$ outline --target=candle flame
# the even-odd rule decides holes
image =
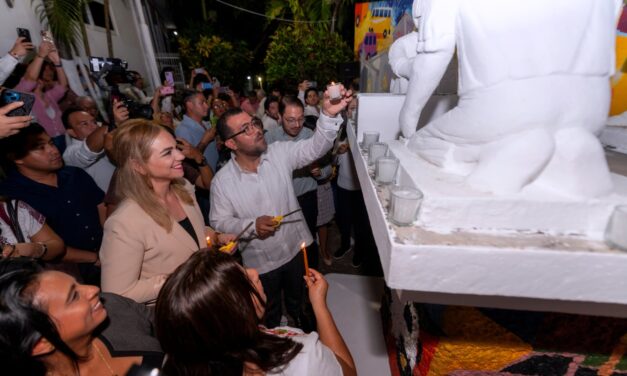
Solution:
[[[301,248],[305,248],[306,247],[306,243],[304,242],[301,243]]]
[[[208,235],[206,238],[206,241],[207,247],[211,247],[212,243],[211,239]]]

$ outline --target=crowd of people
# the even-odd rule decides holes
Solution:
[[[15,374],[56,375],[125,374],[134,367],[157,367],[169,375],[355,375],[355,364],[326,304],[327,282],[317,270],[321,262],[328,265],[354,248],[353,267],[372,259],[376,265],[376,249],[343,127],[355,109],[354,88],[341,88],[341,99],[332,101],[327,91],[305,80],[293,88],[273,88],[267,97],[261,89],[241,95],[235,88],[224,85],[203,68],[192,69],[186,89],[172,86],[172,67],[162,69],[162,85],[149,97],[139,72],[114,69],[106,78],[108,95],[105,99],[73,94],[54,43],[47,40],[36,47],[19,37],[10,52],[0,59],[0,84],[17,72],[14,67],[30,57],[21,77],[13,77],[13,91],[34,99],[31,115],[13,116],[12,112],[29,103],[22,99],[0,108],[0,165],[5,176],[0,183],[0,363]],[[328,229],[334,219],[342,235],[340,249],[329,250]]]

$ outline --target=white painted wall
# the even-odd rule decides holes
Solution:
[[[149,76],[145,65],[141,47],[130,9],[131,3],[120,0],[110,0],[112,19],[115,30],[112,35],[112,39],[115,57],[128,61],[130,70],[136,70],[146,78]],[[14,8],[9,8],[5,1],[0,2],[0,55],[8,52],[17,37],[16,27],[22,27],[29,29],[34,43],[39,45],[42,27],[35,12],[35,5],[29,0],[15,0]],[[104,57],[108,56],[105,28],[86,25],[92,55]],[[144,81],[149,84],[150,79]],[[82,43],[78,44],[82,49]]]

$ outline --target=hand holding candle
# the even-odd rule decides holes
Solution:
[[[309,276],[309,267],[308,262],[307,251],[305,242],[304,241],[301,245],[301,249],[303,253],[304,259],[305,272],[305,276]]]
[[[346,89],[340,84],[334,84],[327,86],[327,90],[324,92],[322,104],[322,113],[330,117],[335,117],[343,110],[348,106],[352,99],[352,91]]]

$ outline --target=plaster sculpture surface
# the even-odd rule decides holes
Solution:
[[[389,60],[392,71],[394,74],[390,84],[390,93],[399,94],[405,94],[407,91],[412,70],[413,62],[417,54],[416,48],[418,33],[414,31],[403,36],[394,41],[389,51]]]
[[[424,159],[450,173],[464,176],[467,183],[475,189],[500,194],[516,193],[531,185],[569,196],[580,197],[596,197],[611,193],[612,183],[602,147],[596,136],[606,123],[610,99],[610,78],[614,70],[615,27],[623,0],[526,0],[414,0],[413,14],[418,30],[416,48],[406,99],[400,115],[400,123],[404,137],[409,139],[408,147]],[[458,106],[416,131],[422,110],[439,83],[455,51],[459,60]]]

